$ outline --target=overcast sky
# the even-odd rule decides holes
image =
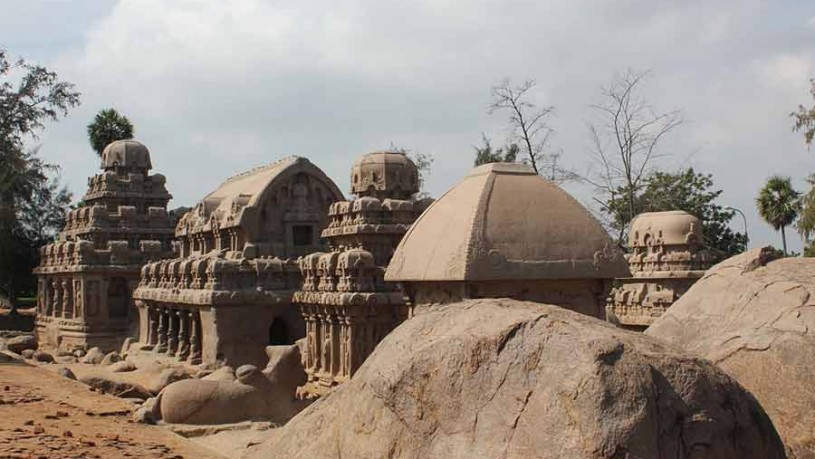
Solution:
[[[651,70],[643,93],[658,110],[680,109],[687,122],[663,141],[661,167],[672,169],[690,165],[714,175],[715,184],[725,190],[720,202],[746,211],[752,244],[781,244],[778,235],[757,217],[754,201],[759,188],[770,174],[790,175],[801,190],[806,176],[815,171],[815,150],[807,151],[800,134],[791,133],[789,113],[800,103],[813,103],[808,94],[808,79],[815,76],[815,3],[811,0],[458,0],[377,1],[145,0],[13,0],[4,2],[0,23],[0,47],[57,71],[61,78],[77,84],[83,104],[65,119],[47,127],[40,140],[44,159],[62,165],[62,179],[79,198],[98,162],[87,141],[85,127],[99,109],[113,107],[127,115],[136,126],[136,137],[151,149],[155,170],[167,175],[174,206],[192,205],[231,174],[293,154],[309,157],[347,192],[350,165],[359,154],[395,145],[436,157],[427,190],[437,197],[467,173],[483,132],[500,144],[506,135],[507,117],[488,113],[491,86],[503,79],[537,79],[536,103],[554,106],[552,148],[563,151],[562,164],[583,173],[591,168],[591,144],[586,125],[592,104],[615,73],[626,69]],[[571,183],[566,188],[590,206],[591,189]],[[800,242],[792,231],[792,248],[800,249]],[[741,232],[744,224],[736,218],[732,227]]]

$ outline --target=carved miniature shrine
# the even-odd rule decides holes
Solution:
[[[684,211],[670,211],[639,214],[633,221],[629,233],[629,252],[627,259],[633,276],[619,279],[621,285],[613,290],[608,299],[607,310],[610,319],[627,328],[643,330],[659,317],[704,274],[710,263],[708,254],[704,249],[702,227],[698,218]]]
[[[303,286],[293,297],[305,320],[307,341],[303,358],[308,382],[297,391],[300,398],[313,398],[326,394],[337,385],[350,378],[382,338],[407,316],[407,307],[404,296],[398,285],[384,282],[383,275],[397,244],[431,200],[411,198],[419,191],[418,173],[415,165],[404,153],[376,152],[360,157],[352,167],[351,181],[356,200],[336,202],[328,210],[329,223],[322,235],[331,250],[327,253],[313,253],[300,260]]]
[[[160,174],[148,174],[152,166],[149,150],[136,140],[119,140],[108,145],[102,153],[101,172],[88,180],[89,188],[83,198],[83,205],[68,212],[66,224],[57,241],[42,248],[40,266],[34,270],[39,277],[36,331],[39,341],[53,347],[78,348],[98,347],[109,350],[118,349],[124,339],[137,329],[138,319],[131,295],[139,280],[140,269],[144,263],[172,255],[171,244],[173,224],[165,209],[171,196],[165,187],[165,177]]]
[[[222,362],[234,366],[245,364],[264,365],[268,359],[263,349],[269,344],[291,344],[303,335],[303,321],[292,301],[292,296],[301,284],[300,270],[295,259],[321,249],[320,233],[326,225],[328,206],[344,197],[331,179],[305,158],[290,157],[232,177],[203,199],[179,221],[176,231],[179,257],[148,264],[142,270],[141,282],[134,294],[141,318],[139,341],[156,352],[194,364]]]

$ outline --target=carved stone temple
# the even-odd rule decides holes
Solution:
[[[292,294],[300,287],[301,277],[296,258],[321,249],[320,234],[326,225],[329,205],[343,199],[340,189],[319,168],[303,157],[289,157],[274,163],[233,176],[204,198],[180,220],[176,228],[178,258],[158,261],[144,266],[139,286],[134,293],[140,316],[139,342],[157,352],[191,364],[223,362],[233,366],[252,364],[263,367],[268,360],[264,346],[290,344],[304,335],[304,326],[298,310],[292,304]]]
[[[428,208],[414,224],[399,244],[385,275],[385,281],[401,282],[414,308],[436,303],[450,303],[470,298],[507,297],[557,305],[599,318],[604,318],[606,297],[614,279],[628,276],[629,272],[622,254],[602,227],[587,210],[561,188],[537,175],[530,167],[522,164],[494,163],[478,167]]]
[[[160,174],[149,174],[152,166],[149,150],[136,140],[121,140],[112,143],[103,150],[101,162],[102,172],[90,178],[82,206],[68,212],[66,225],[55,242],[41,248],[41,263],[34,271],[39,277],[36,331],[39,342],[55,347],[74,348],[98,347],[108,350],[118,349],[124,339],[136,330],[138,320],[131,295],[139,280],[140,269],[144,263],[172,255],[173,224],[165,209],[171,197],[165,186],[165,177]]]
[[[626,328],[642,331],[661,315],[704,274],[710,266],[709,254],[705,251],[701,224],[698,218],[684,211],[641,213],[632,221],[628,239],[630,253],[626,256],[633,276],[619,279],[620,285],[614,289],[608,299],[607,312],[610,320]]]
[[[351,175],[352,190],[357,199],[333,203],[328,210],[329,224],[321,234],[331,250],[326,253],[313,253],[300,260],[303,286],[293,297],[305,320],[307,341],[303,361],[307,376],[307,383],[298,389],[298,397],[315,398],[325,394],[344,381],[350,378],[382,338],[407,316],[407,307],[404,296],[398,285],[384,282],[384,271],[397,245],[411,225],[432,200],[411,198],[420,190],[416,165],[403,153],[375,152],[363,156],[354,163]]]

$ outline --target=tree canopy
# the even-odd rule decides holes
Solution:
[[[106,146],[114,141],[133,138],[134,128],[132,124],[127,117],[121,114],[112,108],[104,109],[97,113],[93,121],[87,127],[87,131],[90,144],[97,155],[101,156]]]
[[[78,105],[80,95],[71,83],[60,81],[56,73],[42,66],[31,64],[22,59],[10,61],[5,50],[0,49],[0,293],[13,301],[21,293],[32,291],[36,284],[31,270],[37,263],[37,248],[49,240],[62,225],[62,216],[70,199],[68,192],[49,177],[58,167],[44,163],[38,158],[36,149],[28,150],[25,143],[36,139],[46,121],[55,121],[68,113],[69,109]]]
[[[610,215],[612,224],[617,230],[626,228],[631,219],[638,213],[683,210],[701,219],[706,247],[714,258],[721,260],[742,252],[746,249],[747,239],[745,234],[734,232],[728,226],[734,216],[734,211],[726,208],[716,202],[723,192],[714,188],[712,175],[696,172],[692,167],[675,173],[665,172],[654,172],[645,177],[643,185],[639,191],[634,194],[631,202],[627,193],[617,192],[604,210]]]
[[[815,136],[815,106],[808,108],[803,105],[799,105],[798,110],[789,115],[794,118],[793,129],[794,132],[803,131],[806,145],[810,146],[811,145]],[[810,80],[811,84],[810,94],[815,98],[815,79]]]
[[[517,143],[512,143],[506,146],[495,149],[492,146],[489,138],[482,134],[482,139],[483,145],[480,147],[474,147],[476,155],[474,162],[475,167],[485,164],[500,162],[505,162],[509,163],[516,162],[520,149]]]
[[[786,241],[785,228],[794,222],[797,217],[800,206],[799,193],[793,188],[790,177],[782,177],[777,175],[770,178],[761,189],[756,200],[757,208],[760,216],[777,231],[781,231],[783,248],[784,254],[787,254],[787,246]]]

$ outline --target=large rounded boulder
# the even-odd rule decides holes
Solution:
[[[797,458],[815,458],[815,258],[787,258],[774,260],[771,248],[750,251],[727,260],[713,267],[660,318],[645,333],[669,342],[687,351],[711,360],[754,394],[769,415],[789,449],[789,456]]]
[[[784,449],[768,417],[754,399],[737,382],[706,361],[682,355],[655,340],[558,307],[504,299],[487,299],[437,306],[404,322],[382,341],[352,379],[319,400],[246,454],[253,459],[332,458],[410,458],[437,459],[482,458],[594,458],[763,459],[784,457]]]

